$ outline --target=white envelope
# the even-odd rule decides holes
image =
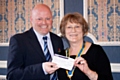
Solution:
[[[63,68],[68,70],[72,70],[74,63],[74,59],[66,57],[67,56],[63,56],[61,55],[55,54],[53,57],[53,58],[52,62],[56,63],[60,68]]]

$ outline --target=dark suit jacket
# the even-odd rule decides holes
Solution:
[[[7,79],[10,80],[50,80],[50,75],[45,75],[42,68],[42,63],[45,62],[46,62],[46,60],[40,44],[39,43],[35,34],[32,28],[30,30],[26,31],[27,32],[21,34],[17,34],[11,37],[10,41],[9,50],[8,58],[7,69],[8,70],[7,73]],[[55,53],[58,53],[58,51],[63,50],[63,44],[61,38],[54,34],[50,32],[50,35],[53,47]]]

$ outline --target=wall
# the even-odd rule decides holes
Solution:
[[[8,50],[8,46],[0,46],[0,77],[4,76],[5,78],[4,74],[5,76],[7,72],[6,65],[7,64],[4,65],[3,63],[7,60]],[[4,66],[1,66],[2,65]],[[0,78],[0,80],[1,80],[1,79]]]
[[[82,14],[83,14],[83,0],[74,0],[76,1],[70,0],[64,0],[64,14],[69,13],[78,12]]]

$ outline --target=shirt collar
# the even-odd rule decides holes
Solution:
[[[33,28],[33,30],[35,33],[38,39],[42,40],[44,36],[47,36],[47,39],[50,40],[50,33],[45,34],[47,35],[42,35],[39,33]]]

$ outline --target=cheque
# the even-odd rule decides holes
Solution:
[[[72,70],[74,63],[74,59],[64,56],[56,54],[53,56],[52,62],[56,63],[60,68],[63,68],[68,70]]]

